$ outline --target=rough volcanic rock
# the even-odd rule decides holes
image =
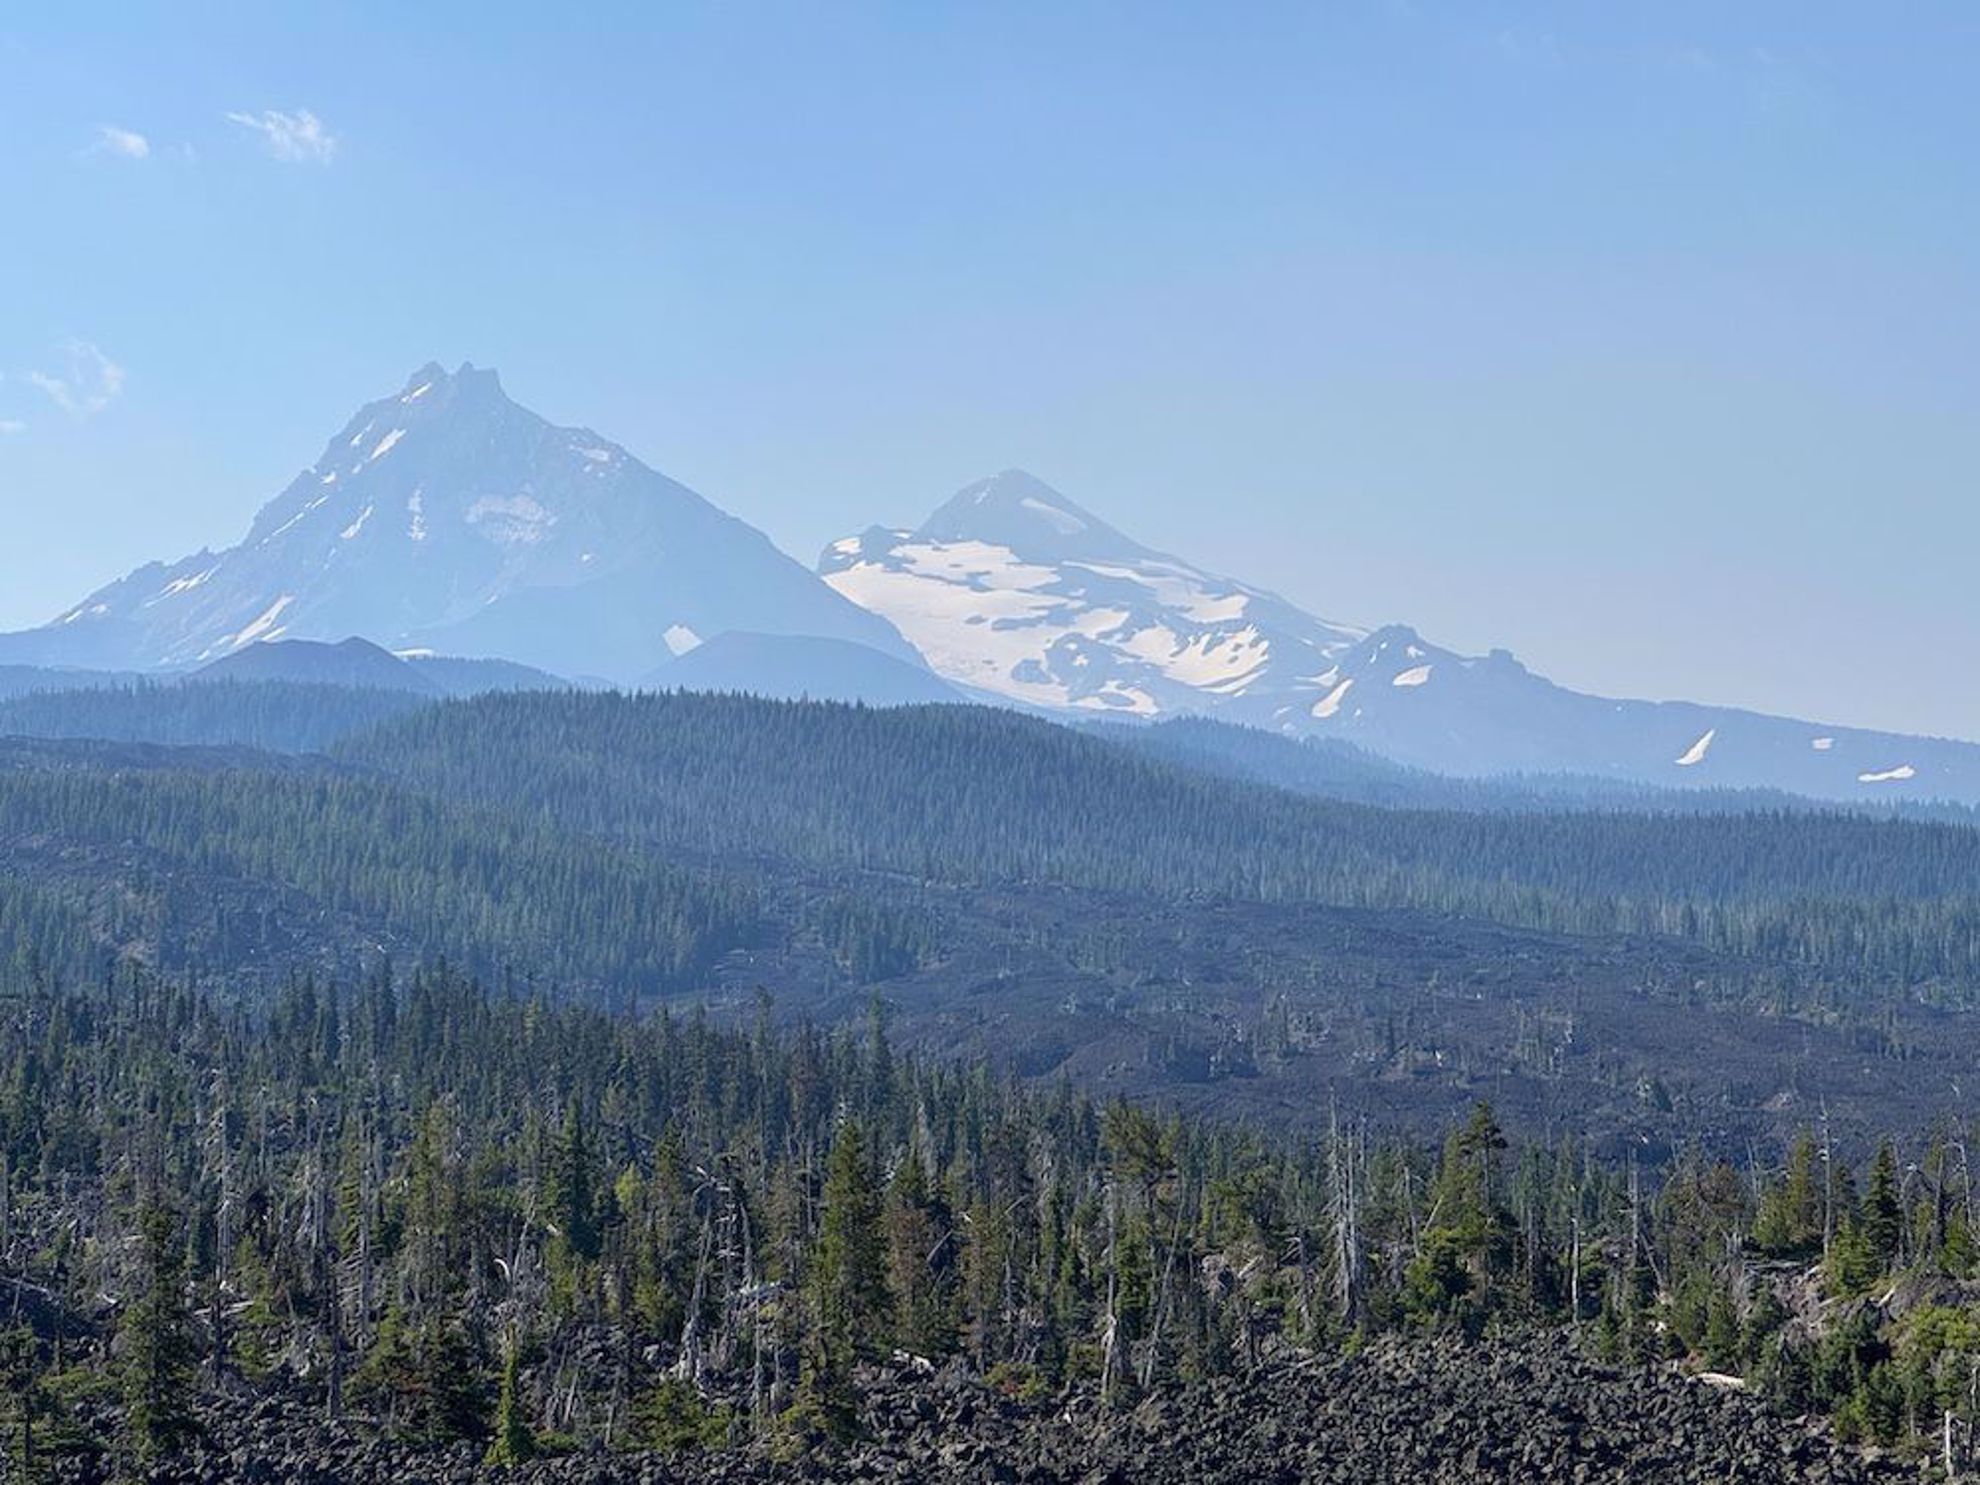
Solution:
[[[1599,1364],[1556,1341],[1484,1345],[1380,1343],[1357,1355],[1280,1364],[1247,1378],[1163,1388],[1131,1408],[1106,1409],[1085,1392],[1026,1405],[959,1374],[876,1373],[863,1392],[865,1436],[849,1448],[778,1462],[756,1449],[671,1457],[598,1453],[544,1460],[510,1471],[485,1468],[475,1447],[421,1450],[371,1437],[357,1424],[325,1426],[313,1410],[274,1398],[214,1414],[203,1446],[142,1476],[155,1485],[229,1485],[233,1482],[338,1485],[766,1485],[772,1482],[1005,1482],[1009,1485],[1376,1485],[1426,1482],[1567,1485],[1655,1481],[1665,1485],[1864,1485],[1922,1478],[1918,1468],[1901,1460],[1843,1448],[1818,1429],[1775,1416],[1757,1399],[1681,1377]],[[60,1478],[95,1485],[111,1477],[106,1466],[71,1463]]]

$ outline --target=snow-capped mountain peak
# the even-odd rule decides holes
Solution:
[[[828,546],[819,570],[838,592],[892,621],[939,675],[976,691],[1052,711],[1137,717],[1202,714],[1300,737],[1341,739],[1400,762],[1445,774],[1572,773],[1674,786],[1771,787],[1832,798],[1938,797],[1980,802],[1980,747],[1767,717],[1729,708],[1605,699],[1571,692],[1531,672],[1503,649],[1475,657],[1439,647],[1402,624],[1364,630],[1314,617],[1278,596],[1148,549],[1028,474],[1012,471],[965,488],[915,531],[875,528]]]
[[[428,542],[439,531],[455,527],[493,547],[540,546],[586,500],[567,497],[553,509],[535,493],[541,478],[520,480],[510,492],[489,471],[461,477],[477,465],[559,460],[566,468],[545,473],[603,478],[629,458],[623,449],[587,429],[554,429],[506,398],[496,372],[464,364],[453,374],[431,362],[413,374],[399,394],[366,405],[328,443],[316,463],[259,513],[243,545],[251,549],[281,544],[314,547],[331,531],[338,542]]]
[[[389,647],[511,659],[556,673],[636,681],[698,642],[730,630],[825,637],[863,644],[906,660],[917,658],[885,621],[844,601],[763,537],[590,429],[555,426],[510,400],[493,370],[427,364],[391,395],[365,405],[326,444],[317,460],[259,512],[239,546],[145,567],[98,592],[42,629],[0,638],[0,655],[25,661],[119,668],[180,668],[210,663],[262,640],[366,637]]]
[[[913,532],[876,528],[830,545],[821,560],[820,572],[840,593],[892,621],[938,673],[979,691],[1042,707],[1151,716],[1202,707],[1208,697],[1243,703],[1246,713],[1269,711],[1275,695],[1303,696],[1362,632],[1307,616],[1268,592],[1216,576],[1142,546],[1036,478],[1014,470],[966,487]]]
[[[1086,557],[1105,559],[1158,557],[1028,472],[1013,468],[964,488],[932,514],[914,535],[921,541],[947,543],[977,541],[1019,551],[1036,560]]]

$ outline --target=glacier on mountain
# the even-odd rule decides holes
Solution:
[[[1472,657],[1438,647],[1400,624],[1372,630],[1311,615],[1278,595],[1151,550],[1029,474],[1014,469],[963,489],[914,530],[875,527],[829,544],[818,570],[839,593],[891,621],[939,675],[980,695],[1068,716],[1103,714],[1136,721],[1199,714],[1297,737],[1341,740],[1401,763],[1450,775],[1571,774],[1689,787],[1768,787],[1841,800],[1890,794],[1980,802],[1980,746],[1839,728],[1681,702],[1618,701],[1574,693],[1534,674],[1503,650]]]
[[[920,658],[885,621],[841,597],[757,532],[590,430],[556,427],[508,399],[493,371],[428,365],[400,391],[364,407],[326,444],[320,458],[259,512],[239,546],[145,567],[109,585],[44,628],[0,636],[0,660],[105,669],[174,670],[210,662],[260,642],[283,638],[334,641],[358,634],[392,649],[511,659],[556,674],[635,682],[675,655],[685,634],[703,638],[729,631],[831,638],[867,646],[917,666]]]

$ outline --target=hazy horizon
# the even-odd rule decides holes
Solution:
[[[590,425],[811,562],[824,543],[873,523],[913,525],[970,480],[1020,465],[1139,539],[1352,624],[1404,623],[1465,652],[1507,646],[1537,671],[1586,692],[1725,703],[1839,723],[1980,739],[1980,695],[1950,684],[1980,646],[1966,557],[1980,531],[1973,500],[1974,132],[1961,76],[1980,18],[1948,6],[1916,12],[1902,38],[1801,7],[1663,7],[1653,16],[1373,3],[1316,13],[1264,5],[1213,25],[1180,8],[1008,7],[993,12],[752,10],[594,11],[549,30],[455,6],[318,21],[307,45],[280,19],[133,9],[114,37],[51,13],[0,26],[0,157],[34,220],[0,244],[0,492],[10,538],[0,570],[0,628],[38,624],[140,562],[228,544],[349,414],[427,359],[497,366],[513,397],[558,422]]]

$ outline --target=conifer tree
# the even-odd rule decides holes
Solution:
[[[850,1357],[872,1349],[882,1332],[888,1308],[879,1204],[861,1123],[848,1118],[839,1127],[829,1153],[821,1199],[819,1230],[812,1264],[811,1283],[818,1326],[831,1352]]]
[[[844,1440],[857,1428],[852,1374],[858,1357],[873,1346],[885,1321],[887,1302],[879,1205],[860,1123],[850,1118],[841,1121],[830,1149],[820,1201],[819,1227],[808,1277],[810,1324],[803,1340],[799,1395],[789,1422],[806,1433]]]
[[[1899,1259],[1903,1236],[1903,1214],[1896,1154],[1890,1140],[1884,1140],[1879,1146],[1872,1164],[1861,1216],[1864,1237],[1882,1272],[1889,1271]]]
[[[179,1450],[197,1433],[192,1408],[195,1377],[195,1352],[184,1285],[185,1254],[176,1220],[170,1208],[154,1198],[138,1219],[142,1288],[125,1313],[119,1336],[124,1353],[124,1388],[127,1405],[127,1428],[133,1449],[140,1459],[150,1460]]]
[[[911,1151],[889,1185],[886,1207],[887,1283],[893,1302],[895,1343],[902,1349],[922,1357],[944,1357],[953,1345],[955,1324],[951,1306],[949,1278],[953,1270],[952,1239],[943,1209],[932,1191],[921,1159]]]
[[[1822,1245],[1824,1202],[1822,1177],[1817,1167],[1820,1159],[1813,1136],[1804,1130],[1791,1147],[1784,1176],[1767,1190],[1759,1205],[1753,1228],[1754,1241],[1764,1252],[1783,1257],[1806,1257],[1818,1251]]]
[[[487,1457],[489,1464],[512,1466],[525,1463],[536,1455],[536,1439],[525,1418],[520,1393],[518,1343],[512,1334],[505,1347],[493,1434]]]

